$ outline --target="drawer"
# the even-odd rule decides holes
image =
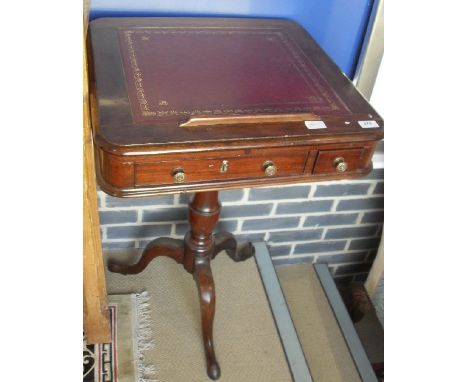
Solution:
[[[242,153],[225,151],[206,155],[208,157],[190,158],[190,153],[185,154],[184,158],[146,163],[135,163],[135,186],[147,186],[161,184],[185,183],[220,180],[227,180],[257,178],[267,178],[299,175],[303,173],[309,150],[305,147],[268,149],[260,150],[246,150]]]
[[[325,150],[320,150],[318,154],[317,160],[312,173],[315,174],[321,174],[344,173],[353,172],[357,171],[363,167],[363,158],[364,148],[359,148],[355,149]]]

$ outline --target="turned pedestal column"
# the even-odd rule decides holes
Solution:
[[[108,265],[110,271],[125,274],[135,274],[143,271],[152,259],[161,256],[167,256],[182,264],[187,272],[193,274],[199,293],[203,337],[208,375],[211,379],[218,379],[220,375],[220,368],[216,358],[213,341],[213,324],[215,312],[215,288],[211,271],[210,262],[220,251],[225,250],[234,261],[242,261],[254,254],[254,248],[250,243],[239,251],[235,237],[229,232],[220,232],[213,235],[213,230],[219,218],[221,207],[216,190],[208,192],[199,192],[195,194],[189,206],[189,221],[191,228],[186,234],[184,240],[168,238],[158,238],[150,242],[145,248],[139,260],[134,265],[127,265],[111,261]]]

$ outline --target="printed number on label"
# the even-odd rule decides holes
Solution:
[[[373,120],[370,120],[366,121],[358,121],[359,125],[363,128],[378,128],[379,126],[377,122]]]
[[[327,127],[325,123],[322,121],[304,121],[305,125],[307,128],[308,129],[323,129]]]

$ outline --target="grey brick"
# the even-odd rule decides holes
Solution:
[[[224,231],[232,232],[237,230],[238,220],[236,219],[234,220],[220,220],[216,226],[215,228],[215,232]]]
[[[238,189],[234,190],[228,190],[219,192],[219,198],[221,202],[232,202],[239,201],[243,198],[244,194],[244,189]],[[179,203],[184,204],[188,204],[191,200],[193,193],[187,193],[183,194],[180,194],[179,201]]]
[[[118,242],[103,242],[102,245],[103,249],[113,249],[130,248],[134,248],[135,246],[135,241],[120,241]]]
[[[262,188],[251,189],[249,195],[249,200],[265,200],[288,199],[307,198],[309,194],[310,190],[310,186],[289,186],[291,187],[284,186],[286,187]]]
[[[317,262],[329,264],[333,264],[353,262],[364,262],[367,256],[367,252],[360,252],[356,253],[345,253],[333,255],[322,255],[317,258]]]
[[[380,238],[371,238],[367,239],[360,239],[352,240],[349,247],[349,250],[357,250],[374,249],[378,248],[380,242]]]
[[[174,200],[174,196],[170,195],[155,197],[128,198],[118,198],[107,195],[106,194],[105,203],[107,207],[130,207],[137,206],[168,205],[172,205]]]
[[[300,219],[299,217],[293,217],[289,218],[276,218],[256,219],[248,220],[244,221],[242,227],[242,231],[253,230],[277,229],[284,228],[294,228],[298,226]]]
[[[165,222],[181,221],[186,221],[188,217],[188,211],[186,207],[178,207],[174,208],[161,208],[154,210],[147,210],[143,211],[143,215],[142,220],[144,222],[160,222],[164,221]]]
[[[384,193],[384,183],[382,182],[378,182],[373,192],[373,194],[378,195],[383,195]]]
[[[380,223],[384,221],[384,211],[382,210],[383,211],[366,212],[363,216],[362,220],[360,221],[363,223]]]
[[[187,231],[188,233],[189,228],[189,224],[187,223],[179,223],[181,224],[176,224],[175,229],[175,234],[178,236],[184,236]]]
[[[360,179],[371,180],[380,179],[384,179],[384,169],[374,169],[371,173]]]
[[[294,254],[320,253],[321,252],[331,252],[340,251],[344,249],[347,241],[321,241],[319,242],[301,244],[297,244],[294,250]]]
[[[359,273],[365,272],[370,270],[372,263],[357,263],[355,264],[349,264],[338,266],[336,270],[335,271],[335,275],[339,276],[340,275],[348,274]]]
[[[179,195],[179,203],[182,204],[186,204],[190,203],[191,200],[193,195],[195,195],[192,193],[183,193]]]
[[[128,223],[132,223],[137,221],[137,211],[122,211],[99,211],[100,224],[109,224]]]
[[[330,211],[333,204],[333,200],[323,200],[319,201],[313,201],[295,202],[291,202],[279,203],[277,209],[276,214],[302,213],[306,213],[321,212]]]
[[[236,190],[230,190],[222,191],[219,193],[219,197],[221,202],[233,202],[238,201],[242,199],[244,195],[244,189],[238,189]]]
[[[317,240],[321,238],[323,231],[322,229],[310,230],[306,230],[300,229],[302,230],[296,230],[275,232],[271,232],[269,241],[274,243],[283,242],[288,242],[310,240]]]
[[[281,245],[279,246],[269,246],[269,252],[272,257],[280,256],[284,256],[289,255],[292,245]]]
[[[295,264],[304,264],[308,263],[312,264],[314,262],[315,258],[314,256],[306,256],[302,257],[296,257],[278,258],[272,257],[272,261],[274,266],[290,265]]]
[[[216,226],[215,228],[215,232],[224,231],[232,232],[237,230],[238,222],[238,220],[236,219],[234,220],[220,220]]]
[[[375,225],[373,226],[365,226],[351,227],[343,228],[329,229],[326,233],[324,239],[339,239],[359,237],[369,237],[375,235],[379,226]]]
[[[236,231],[237,227],[237,220],[220,220],[215,227],[214,232],[225,231],[230,231],[228,232]],[[181,224],[176,224],[176,235],[180,236],[185,234],[189,229],[189,224],[187,223],[179,223]]]
[[[236,238],[239,245],[240,244],[246,242],[260,242],[264,241],[265,235],[265,233],[252,233],[250,234],[243,234],[235,235]]]
[[[243,205],[227,206],[223,206],[221,210],[221,216],[223,219],[228,218],[238,217],[259,216],[269,215],[273,207],[273,204],[259,204],[257,205]]]
[[[344,225],[353,224],[357,221],[358,213],[353,213],[351,214],[328,214],[324,215],[312,216],[307,217],[304,223],[304,227],[315,226],[319,227],[322,226],[327,226]]]
[[[337,206],[337,211],[361,210],[384,209],[384,197],[371,197],[369,198],[355,199],[344,200],[340,200]]]
[[[137,225],[134,226],[107,227],[107,236],[109,239],[126,238],[132,239],[137,238],[155,238],[159,236],[163,236],[169,234],[171,230],[171,225]]]
[[[322,185],[318,185],[316,190],[314,194],[314,197],[340,196],[355,195],[366,195],[370,187],[370,183],[352,183],[348,184],[344,184]]]

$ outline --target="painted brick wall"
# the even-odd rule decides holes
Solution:
[[[233,232],[240,241],[266,241],[275,264],[306,262],[326,262],[331,267],[334,277],[343,281],[365,280],[379,245],[383,221],[384,195],[383,169],[376,169],[366,177],[350,181],[336,181],[263,188],[244,189],[220,192],[220,197],[223,205],[220,220],[216,230],[227,230]],[[188,227],[186,220],[190,195],[175,195],[145,198],[115,198],[98,191],[103,249],[130,248],[142,248],[152,239],[159,236],[182,238]]]

